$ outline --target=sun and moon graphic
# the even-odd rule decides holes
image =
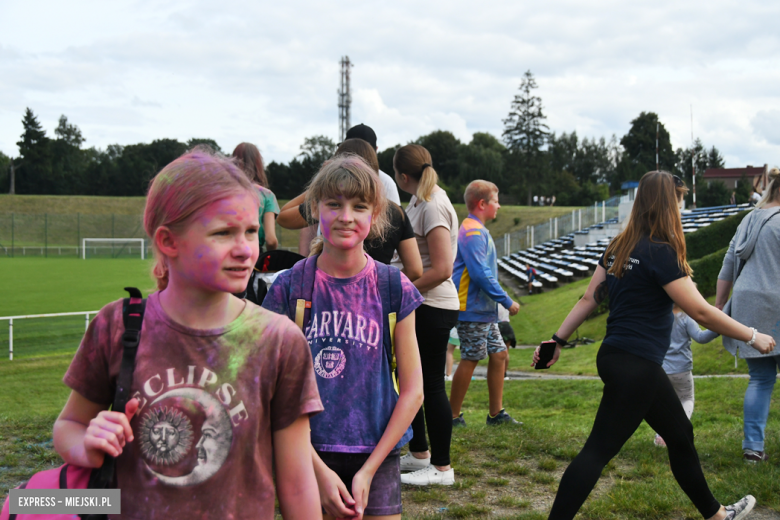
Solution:
[[[219,471],[225,462],[229,453],[233,438],[232,426],[228,412],[216,398],[199,388],[179,388],[166,392],[151,403],[150,408],[141,418],[140,434],[140,446],[146,469],[160,481],[171,486],[182,487],[195,485],[206,481]],[[190,473],[179,476],[168,476],[152,469],[151,464],[158,468],[173,466],[181,462],[190,454],[195,436],[192,422],[188,416],[177,408],[157,405],[168,399],[184,399],[197,403],[204,417],[198,440],[194,447],[197,453],[197,462]],[[197,407],[187,407],[193,410]]]

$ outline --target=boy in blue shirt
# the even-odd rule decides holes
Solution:
[[[498,327],[498,302],[508,310],[510,315],[516,315],[520,308],[499,285],[497,277],[497,256],[494,242],[484,223],[495,218],[500,206],[498,200],[498,189],[495,184],[482,180],[474,180],[467,187],[463,196],[470,213],[459,228],[458,247],[452,277],[459,294],[460,310],[457,328],[461,344],[461,360],[453,377],[450,400],[453,416],[453,426],[466,426],[460,410],[474,370],[480,360],[490,357],[487,374],[490,406],[486,424],[517,423],[503,408],[502,403],[505,365],[507,350]]]

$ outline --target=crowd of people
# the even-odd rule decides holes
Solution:
[[[463,194],[469,214],[461,223],[444,189],[440,188],[429,150],[412,143],[396,150],[392,177],[379,169],[375,132],[358,124],[297,197],[281,208],[269,187],[258,148],[243,142],[230,159],[198,148],[165,166],[150,183],[143,223],[154,247],[157,291],[148,296],[128,404],[124,412],[109,410],[122,361],[123,301],[107,304],[91,323],[63,381],[73,390],[54,427],[54,447],[68,464],[99,468],[107,455],[117,458],[117,482],[122,491],[122,516],[129,518],[274,518],[275,497],[284,518],[401,518],[401,485],[454,485],[457,469],[450,464],[452,428],[467,426],[461,408],[478,361],[488,358],[486,425],[519,425],[502,405],[509,346],[516,342],[508,320],[521,308],[498,282],[496,248],[486,224],[499,212],[498,188],[489,181],[473,180]],[[649,172],[642,178],[628,225],[609,245],[584,294],[552,337],[556,344],[551,366],[575,329],[607,295],[611,312],[596,363],[605,387],[590,437],[563,475],[549,518],[574,518],[604,469],[644,419],[657,432],[656,443],[667,447],[674,476],[705,519],[742,519],[756,503],[751,495],[725,508],[711,494],[697,456],[690,418],[694,408],[690,343],[723,334],[726,346],[748,361],[751,377],[745,400],[745,461],[765,461],[764,434],[778,363],[773,351],[780,326],[776,292],[763,290],[778,278],[777,246],[780,241],[780,182],[776,171],[757,209],[742,222],[726,257],[718,285],[717,308],[704,301],[691,280],[678,208],[687,189],[682,181],[665,172]],[[306,257],[278,275],[259,306],[241,298],[261,252],[277,249],[276,224],[301,231],[300,249]],[[458,344],[461,352],[448,397],[444,383],[452,368],[452,347]],[[398,190],[412,195],[402,208]]]

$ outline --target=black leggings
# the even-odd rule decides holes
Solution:
[[[459,311],[435,308],[422,304],[416,311],[416,333],[421,359],[424,389],[424,403],[412,423],[414,435],[409,445],[410,452],[423,452],[428,450],[428,444],[426,440],[426,423],[431,446],[431,464],[438,466],[450,465],[450,449],[452,430],[452,413],[445,387],[444,376],[447,347],[450,331],[457,323]]]
[[[705,480],[694,444],[693,428],[667,376],[660,365],[612,346],[602,344],[597,357],[598,373],[604,383],[603,393],[591,433],[583,448],[564,473],[550,514],[549,519],[572,519],[586,499],[598,480],[604,467],[615,456],[644,420],[663,438],[667,445],[671,468],[677,482],[704,518],[714,517],[721,505],[712,495]]]

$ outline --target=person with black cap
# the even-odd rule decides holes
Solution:
[[[373,129],[362,123],[349,129],[346,134],[345,139],[357,138],[368,142],[378,153],[377,142],[377,137]],[[400,197],[397,186],[392,177],[379,169],[379,177],[385,189],[387,199],[395,203],[400,206],[401,204]]]

